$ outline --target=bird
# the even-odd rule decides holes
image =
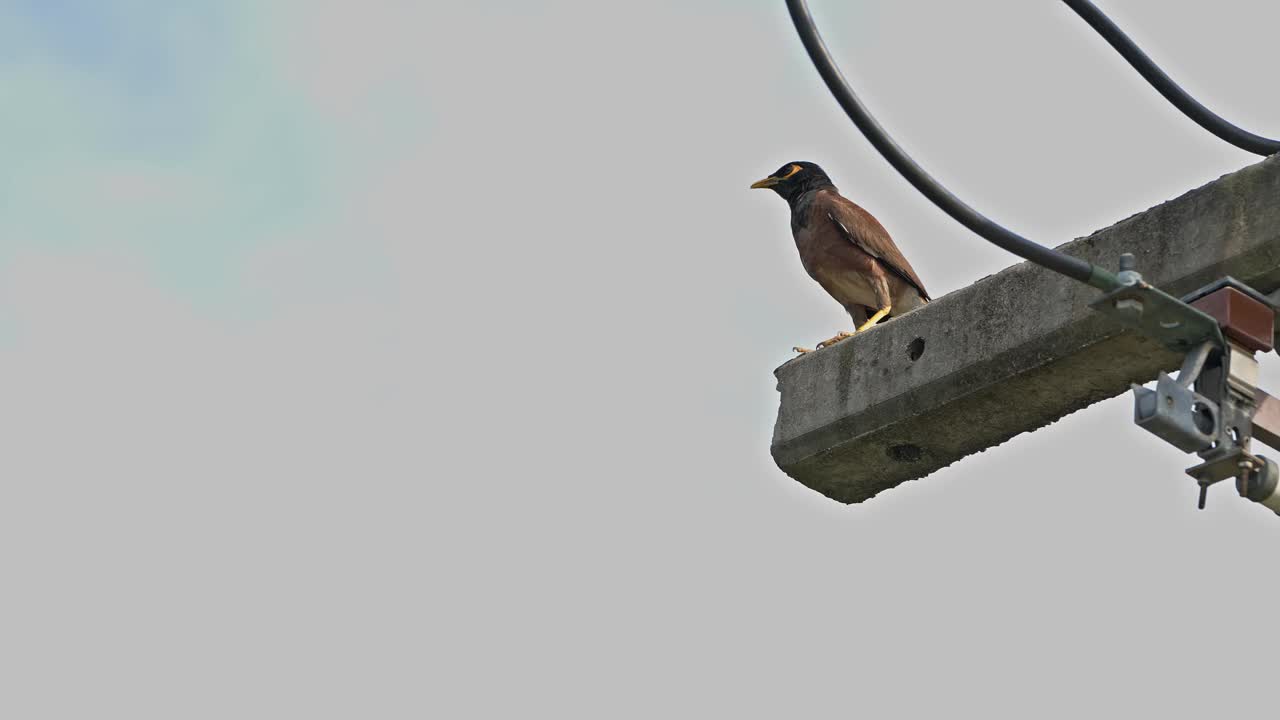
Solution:
[[[874,326],[884,318],[898,316],[922,306],[931,300],[921,280],[880,222],[866,210],[841,195],[824,170],[813,162],[798,161],[785,164],[774,173],[752,184],[751,189],[771,189],[788,202],[791,213],[791,229],[805,272],[849,313],[855,328],[853,332],[844,331],[818,344],[818,348],[828,347]],[[794,351],[804,354],[813,350],[795,346]]]

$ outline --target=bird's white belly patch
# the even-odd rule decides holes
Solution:
[[[874,291],[870,285],[862,276],[855,273],[843,273],[828,279],[823,285],[830,283],[839,296],[847,302],[851,301],[855,303],[875,308],[877,304]]]

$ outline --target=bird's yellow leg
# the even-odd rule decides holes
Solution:
[[[807,354],[813,352],[812,349],[796,346],[791,349],[800,355]]]
[[[886,306],[876,311],[867,321],[857,328],[856,332],[861,332],[873,326],[890,312],[891,312],[891,306]]]

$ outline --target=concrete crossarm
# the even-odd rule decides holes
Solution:
[[[1125,331],[1089,306],[1099,291],[1022,262],[837,345],[790,361],[776,370],[781,403],[772,444],[774,460],[787,475],[835,500],[855,504],[908,480],[920,478],[963,458],[1127,390],[1130,382],[1149,382],[1159,371],[1177,368],[1180,358],[1140,336]],[[1121,252],[1133,252],[1145,279],[1177,297],[1230,274],[1267,294],[1280,289],[1280,155],[1246,168],[1059,249],[1115,271]]]

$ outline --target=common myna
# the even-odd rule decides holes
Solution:
[[[787,201],[791,210],[791,227],[803,266],[809,275],[851,315],[857,332],[865,330],[885,318],[899,315],[926,304],[930,298],[922,282],[884,228],[869,212],[841,195],[823,170],[812,162],[791,162],[750,187],[771,189]],[[843,331],[818,345],[824,348],[854,334]],[[794,348],[799,353],[810,352],[803,348]]]

